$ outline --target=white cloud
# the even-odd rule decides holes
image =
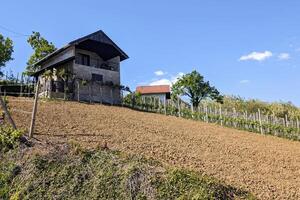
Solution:
[[[153,85],[151,86],[156,85],[172,85],[172,82],[168,79],[159,79],[161,80],[157,80],[150,83],[149,85]]]
[[[154,81],[149,84],[150,85],[170,85],[174,84],[177,80],[179,78],[183,76],[184,74],[183,72],[179,72],[179,73],[175,75],[170,77],[170,79],[165,78],[157,80]]]
[[[262,61],[273,56],[272,52],[271,51],[257,52],[253,51],[255,52],[251,52],[250,54],[241,56],[239,59],[241,61],[251,60]]]
[[[290,59],[290,55],[287,53],[281,53],[278,55],[278,59],[281,60],[286,60]]]
[[[156,76],[161,76],[165,74],[162,70],[159,70],[154,72]]]
[[[246,79],[245,80],[241,80],[240,82],[241,84],[245,84],[250,83],[250,81]]]
[[[171,77],[171,82],[174,83],[176,82],[178,78],[180,78],[185,74],[182,72],[180,72],[176,75]]]

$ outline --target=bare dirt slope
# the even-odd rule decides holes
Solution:
[[[170,164],[196,170],[213,176],[235,186],[245,188],[262,199],[300,199],[300,142],[296,142],[271,136],[266,136],[222,127],[215,125],[156,114],[140,112],[125,108],[99,105],[91,105],[73,102],[40,102],[37,121],[37,139],[48,139],[59,142],[64,142],[68,139],[75,139],[90,147],[102,144],[107,141],[109,148],[117,149],[131,153],[146,155]],[[27,128],[30,120],[30,115],[14,111],[13,115],[19,127]],[[10,106],[15,109],[30,110],[33,102],[17,102],[11,101]]]

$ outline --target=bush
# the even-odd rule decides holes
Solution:
[[[0,126],[0,151],[7,151],[7,150],[15,148],[19,144],[19,140],[23,134],[23,131],[19,130],[14,130],[13,128],[9,127],[2,126],[1,128]]]

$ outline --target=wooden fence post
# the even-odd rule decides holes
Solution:
[[[288,127],[289,127],[288,118],[287,114],[285,114],[285,126]]]
[[[77,84],[77,99],[79,103],[80,100],[80,83],[78,79]]]
[[[111,105],[114,105],[114,95],[113,92],[114,94],[114,89],[115,88],[111,87]]]
[[[89,94],[89,99],[90,105],[92,101],[91,92],[91,84],[92,83],[88,84]]]
[[[296,119],[296,124],[298,131],[300,130],[300,126],[298,116]]]
[[[194,119],[194,107],[192,102],[191,107],[191,111],[192,119]]]
[[[237,128],[237,124],[236,119],[237,118],[236,111],[235,107],[233,108],[234,116],[234,120],[233,124],[234,122],[234,127]]]
[[[223,121],[222,112],[222,108],[220,103],[219,108],[220,122],[221,126],[223,126]]]
[[[262,122],[261,117],[261,112],[259,108],[258,111],[258,117],[260,129],[260,133],[263,134]]]
[[[162,99],[158,98],[158,110],[160,114],[161,112],[161,100]]]
[[[179,117],[181,117],[181,112],[180,103],[179,96],[177,94],[177,99],[178,113]]]
[[[1,92],[0,94],[0,100],[1,106],[4,112],[7,117],[9,122],[13,128],[13,129],[17,129],[15,124],[9,112],[5,103],[5,98],[4,101],[1,95]]]
[[[167,101],[165,97],[164,102],[164,110],[166,116],[167,114],[167,102],[165,101]]]
[[[33,108],[31,122],[29,134],[29,138],[32,138],[33,137],[35,122],[37,109],[39,90],[40,81],[38,79],[36,86],[35,96]]]
[[[102,84],[100,84],[100,102],[102,105],[103,101],[103,97]],[[123,103],[124,95],[123,95],[122,96],[122,105],[123,107]],[[123,93],[123,92],[122,90],[122,95]]]
[[[208,117],[208,108],[206,104],[205,107],[205,115],[206,113],[205,118],[207,119],[205,119],[207,123],[209,122]]]

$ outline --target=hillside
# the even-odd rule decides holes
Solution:
[[[23,145],[15,145],[15,149],[0,155],[0,199],[101,199],[105,200],[110,199],[198,199],[254,199],[252,195],[242,190],[231,187],[226,185],[206,176],[193,172],[182,169],[168,167],[152,159],[146,159],[141,156],[134,156],[125,154],[117,151],[113,151],[106,148],[99,148],[92,150],[86,150],[81,148],[79,144],[70,141],[62,145],[47,144],[42,142],[35,142],[33,147],[27,147]]]
[[[215,125],[156,114],[134,111],[126,108],[97,105],[91,105],[73,102],[46,101],[40,102],[37,121],[37,140],[48,140],[55,143],[64,143],[68,140],[72,139],[89,148],[95,147],[106,142],[109,148],[135,154],[139,154],[156,159],[171,166],[182,167],[212,176],[236,187],[242,187],[263,199],[300,199],[300,181],[299,177],[300,169],[300,143],[284,139],[225,128]],[[13,115],[18,126],[25,128],[29,125],[30,115],[14,111]],[[10,104],[11,108],[31,111],[32,102],[16,102],[11,99]]]

